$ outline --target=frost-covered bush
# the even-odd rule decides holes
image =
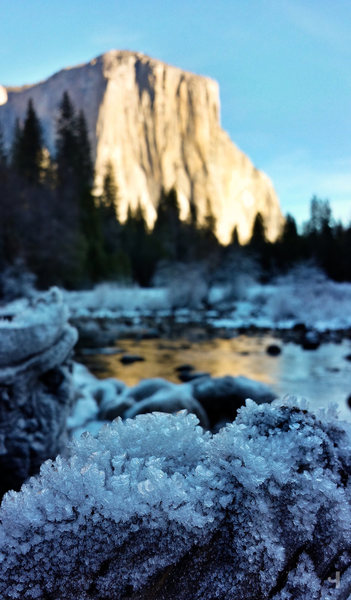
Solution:
[[[250,401],[239,412],[237,420],[213,436],[198,427],[196,417],[182,412],[176,416],[156,413],[140,416],[124,423],[120,420],[103,429],[97,438],[86,435],[72,445],[72,458],[45,462],[38,477],[34,478],[19,492],[6,494],[0,512],[0,597],[19,599],[43,598],[72,600],[125,598],[183,600],[223,599],[250,600],[272,598],[276,600],[346,598],[351,591],[351,440],[350,435],[331,414],[316,417],[295,401],[259,406]],[[337,590],[333,581],[337,572],[340,584]]]
[[[213,283],[215,288],[221,287],[223,295],[221,302],[226,301],[236,301],[246,299],[248,290],[259,280],[261,273],[258,264],[253,257],[249,256],[239,248],[229,251],[223,259],[213,275]],[[211,293],[209,299],[211,300]]]
[[[346,283],[337,283],[328,279],[320,270],[309,266],[301,266],[294,269],[287,275],[276,280],[273,293],[268,296],[262,312],[275,323],[282,321],[291,321],[304,323],[308,326],[319,329],[338,328],[346,328],[351,326],[350,310],[351,300],[351,285]]]
[[[116,313],[124,313],[132,311],[146,310],[150,311],[167,308],[166,294],[164,289],[152,288],[144,289],[137,286],[122,286],[115,284],[105,283],[97,285],[94,289],[84,291],[72,292],[64,291],[64,297],[65,301],[68,306],[73,317],[88,316],[114,317]]]
[[[168,300],[172,309],[183,308],[188,308],[193,309],[203,307],[204,303],[207,299],[208,293],[208,278],[206,266],[199,263],[179,263],[172,266],[172,270],[168,282]]]

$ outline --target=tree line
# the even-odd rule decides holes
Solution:
[[[16,122],[11,149],[5,149],[3,132],[0,128],[0,272],[11,266],[18,265],[36,276],[38,287],[43,288],[56,284],[72,289],[86,287],[100,281],[134,281],[144,286],[151,285],[161,266],[202,262],[215,276],[226,273],[226,265],[240,264],[245,256],[258,267],[263,279],[288,269],[299,261],[313,260],[331,277],[339,281],[351,280],[351,228],[334,222],[328,201],[314,197],[311,202],[311,215],[302,233],[298,232],[293,216],[287,216],[281,237],[274,244],[267,242],[263,218],[259,213],[256,217],[251,240],[244,246],[240,246],[235,228],[229,246],[222,247],[215,236],[215,219],[207,201],[207,213],[203,223],[199,226],[196,207],[192,204],[188,221],[181,221],[176,190],[161,191],[154,228],[149,230],[140,204],[134,211],[129,207],[126,221],[122,224],[118,217],[119,195],[111,164],[107,163],[100,197],[94,195],[94,170],[86,120],[83,111],[76,110],[66,91],[59,104],[56,126],[55,150],[51,156],[45,147],[42,128],[32,101],[29,100],[23,123]]]

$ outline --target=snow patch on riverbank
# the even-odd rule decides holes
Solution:
[[[226,294],[226,287],[215,286],[209,289],[206,305],[200,303],[197,308],[191,307],[172,309],[172,298],[167,288],[156,288],[122,287],[111,284],[100,285],[91,290],[76,292],[64,292],[65,301],[68,305],[73,319],[130,319],[134,325],[140,324],[146,318],[161,320],[173,316],[176,323],[200,323],[216,328],[233,329],[254,327],[267,329],[289,329],[298,323],[321,332],[329,330],[343,330],[351,328],[351,283],[337,283],[328,279],[318,270],[304,267],[277,279],[272,284],[250,284],[238,299],[230,299]]]

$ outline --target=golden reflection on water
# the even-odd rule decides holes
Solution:
[[[243,375],[272,385],[279,377],[279,365],[280,361],[267,355],[266,346],[277,341],[269,336],[256,337],[240,336],[232,339],[217,339],[191,343],[185,339],[179,339],[175,341],[154,339],[137,341],[133,340],[119,340],[116,345],[126,354],[138,354],[144,358],[145,362],[137,362],[130,365],[122,365],[120,361],[121,354],[109,356],[91,357],[85,361],[98,377],[115,377],[122,380],[129,386],[134,385],[144,378],[162,377],[175,382],[179,382],[175,367],[185,363],[193,365],[196,371],[207,372],[213,376],[236,375]]]

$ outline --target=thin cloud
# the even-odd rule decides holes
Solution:
[[[128,48],[137,50],[142,42],[142,35],[137,32],[127,32],[123,31],[113,30],[114,31],[95,32],[91,37],[91,43],[99,49],[109,47],[107,48],[120,49]]]
[[[335,49],[336,48],[349,51],[351,38],[350,33],[350,29],[347,23],[336,16],[335,11],[331,10],[332,4],[327,4],[323,1],[313,4],[302,3],[297,0],[280,0],[279,5],[280,9],[284,12],[289,20],[296,26],[305,33],[330,45]],[[350,5],[348,7],[344,5],[344,8],[349,9]]]

